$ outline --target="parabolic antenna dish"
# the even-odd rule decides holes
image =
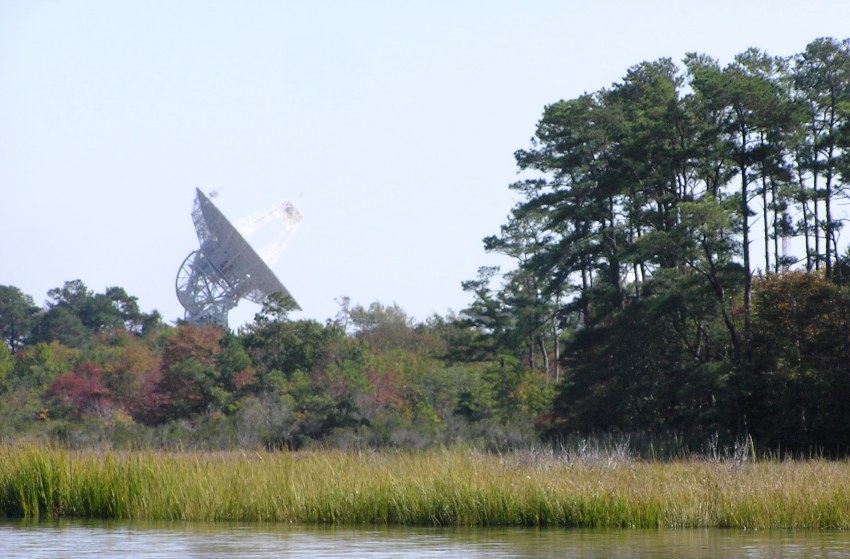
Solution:
[[[241,298],[260,304],[272,294],[278,293],[290,301],[294,309],[300,309],[295,300],[269,267],[237,230],[200,189],[196,189],[196,197],[192,213],[192,217],[201,246],[185,259],[178,272],[176,280],[177,297],[186,312],[184,317],[190,322],[200,324],[214,324],[227,327],[227,312],[236,306]]]

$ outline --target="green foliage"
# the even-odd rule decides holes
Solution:
[[[253,362],[260,370],[261,377],[273,371],[281,372],[289,379],[298,371],[309,372],[318,366],[325,358],[325,348],[335,340],[341,339],[342,331],[330,325],[324,327],[314,320],[300,320],[296,321],[282,320],[267,321],[261,320],[249,326],[242,335],[243,345]]]
[[[15,363],[11,349],[0,344],[0,395],[8,389],[8,381],[13,371]]]
[[[136,298],[128,295],[124,289],[119,287],[110,287],[102,294],[96,294],[89,290],[81,280],[66,281],[62,288],[55,288],[48,291],[50,299],[47,310],[40,317],[33,327],[30,342],[48,342],[56,340],[70,347],[84,348],[91,344],[98,334],[113,331],[126,331],[138,334],[151,334],[162,328],[160,316],[156,310],[149,314],[141,313]]]
[[[255,388],[257,380],[252,360],[243,346],[241,340],[230,332],[225,332],[219,342],[220,349],[216,357],[216,363],[221,379],[222,388],[235,397],[249,393]]]
[[[86,329],[80,317],[71,310],[63,306],[51,308],[44,314],[33,329],[31,341],[45,343],[52,341],[56,341],[69,347],[80,348],[86,346],[92,338],[92,333]]]
[[[850,146],[838,130],[847,128],[850,91],[850,42],[819,38],[795,58],[776,58],[751,48],[725,67],[706,55],[688,54],[681,70],[667,58],[630,67],[620,84],[546,106],[530,147],[516,153],[517,166],[527,177],[510,186],[522,196],[498,235],[484,238],[484,247],[514,258],[516,268],[498,277],[496,268],[482,268],[478,279],[463,284],[476,298],[466,311],[466,355],[493,356],[503,352],[534,370],[536,355],[549,356],[543,333],[565,370],[546,429],[553,438],[604,432],[676,433],[692,444],[713,434],[728,442],[750,433],[759,443],[801,450],[816,447],[838,452],[849,431],[836,403],[847,397],[846,380],[836,364],[847,357],[848,324],[841,287],[844,280],[837,249],[836,200],[847,195],[846,176],[839,173]],[[816,326],[774,316],[764,322],[765,305],[783,309],[782,297],[801,302],[816,295],[791,275],[780,274],[794,259],[778,248],[795,235],[803,236],[808,272],[823,265],[826,278],[810,308],[836,310],[813,315]],[[756,208],[760,209],[765,273],[779,274],[754,283]],[[812,333],[810,351],[797,330],[772,333],[774,325],[785,323]],[[791,227],[793,214],[801,215],[801,229]],[[474,415],[476,407],[464,403],[464,414]],[[541,328],[549,319],[555,326],[547,332]]]
[[[67,347],[55,340],[49,343],[39,342],[20,351],[15,369],[17,380],[28,387],[39,387],[44,386],[58,376],[75,368],[82,354],[79,350]]]
[[[22,346],[25,339],[29,336],[39,309],[34,305],[32,297],[23,293],[17,287],[0,285],[0,338],[13,350]]]
[[[398,305],[386,306],[375,301],[367,308],[357,305],[348,310],[347,322],[357,337],[365,341],[376,350],[396,349],[415,350],[418,342],[413,322]]]

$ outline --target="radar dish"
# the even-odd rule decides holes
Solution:
[[[294,309],[300,310],[298,304],[269,267],[237,230],[201,190],[196,189],[196,197],[192,213],[192,217],[201,247],[190,253],[179,269],[176,280],[176,290],[178,299],[185,310],[185,319],[195,324],[213,324],[227,327],[227,312],[236,306],[241,298],[260,304],[273,294],[278,293],[290,301]]]

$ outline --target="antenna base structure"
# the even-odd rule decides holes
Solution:
[[[192,212],[192,217],[201,247],[189,254],[180,267],[176,279],[176,291],[178,299],[185,310],[185,319],[190,323],[215,325],[227,328],[227,312],[236,306],[241,298],[260,304],[273,293],[280,293],[291,302],[294,309],[301,309],[269,267],[236,229],[200,190],[196,188],[196,196]]]

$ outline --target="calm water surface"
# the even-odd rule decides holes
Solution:
[[[610,530],[444,529],[365,528],[317,528],[300,526],[105,522],[29,522],[0,520],[0,557],[5,559],[64,558],[118,558],[141,559],[168,558],[278,558],[427,558],[672,558],[850,558],[850,534],[838,532],[749,532],[717,530],[666,530],[656,531]]]

